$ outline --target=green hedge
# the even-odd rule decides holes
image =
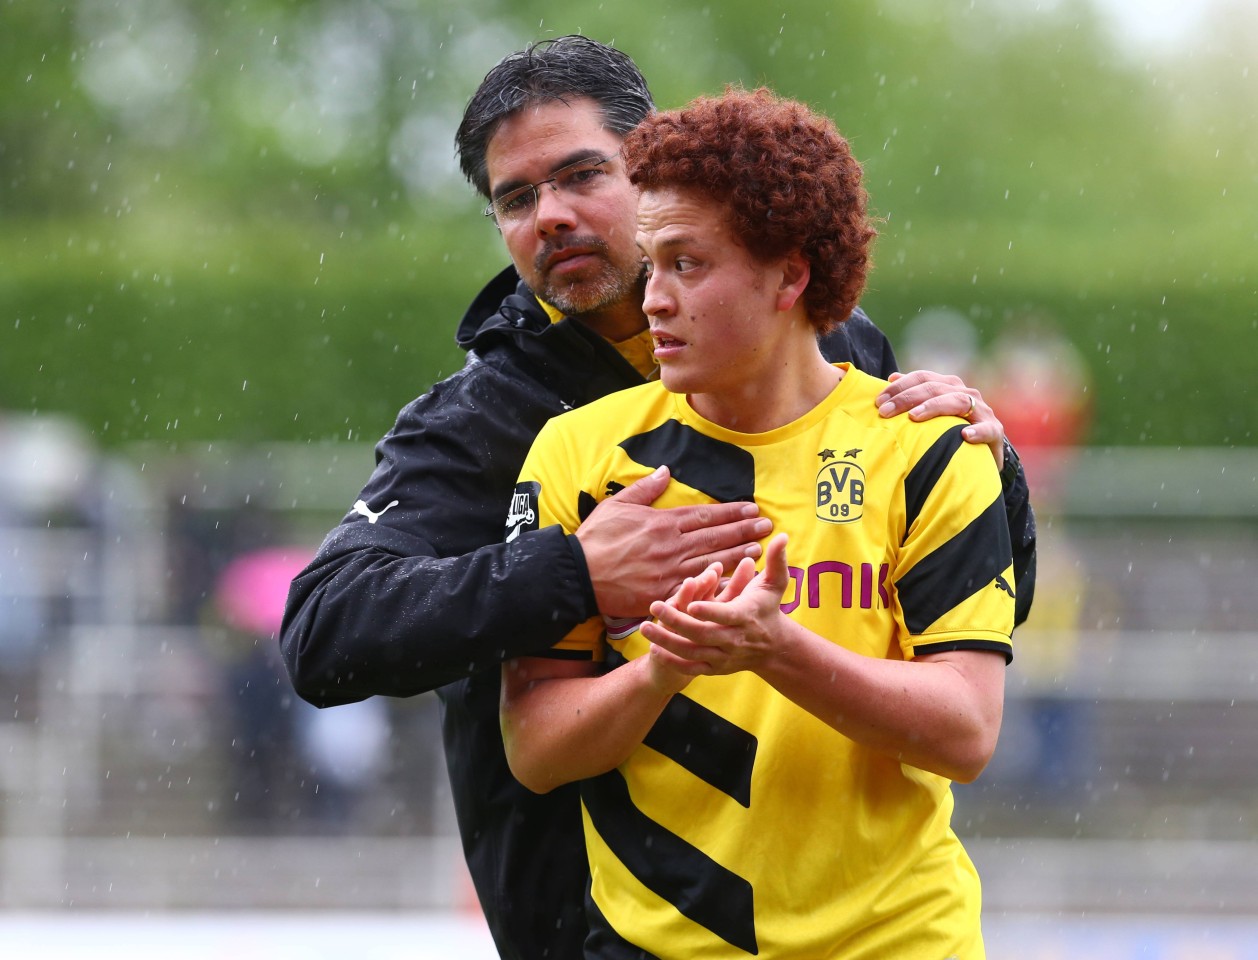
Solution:
[[[462,362],[452,334],[471,295],[506,259],[488,225],[461,218],[353,234],[303,222],[189,229],[204,219],[184,213],[179,221],[113,226],[43,221],[19,227],[0,241],[6,271],[0,286],[0,409],[64,412],[79,418],[104,446],[143,441],[374,439],[387,428],[401,405]],[[1103,237],[1029,233],[998,223],[901,227],[891,222],[884,227],[865,307],[896,342],[920,310],[946,306],[969,316],[984,343],[1028,313],[1050,318],[1077,345],[1089,369],[1095,414],[1089,439],[1098,444],[1253,445],[1258,378],[1258,292],[1241,242],[1195,245],[1188,230],[1157,264],[1135,253],[1149,241],[1138,226]]]

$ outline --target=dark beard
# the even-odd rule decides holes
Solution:
[[[619,271],[607,255],[607,243],[593,238],[576,238],[567,245],[587,247],[603,256],[603,265],[596,277],[576,283],[550,283],[541,266],[559,247],[548,246],[539,253],[535,261],[538,274],[542,277],[541,290],[535,291],[542,300],[558,309],[566,316],[577,317],[595,313],[617,305],[640,291],[643,269],[637,264],[633,270]]]

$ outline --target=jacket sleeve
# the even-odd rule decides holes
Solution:
[[[849,317],[821,339],[822,352],[831,363],[849,361],[865,373],[884,379],[899,369],[892,346],[887,338],[858,305]]]
[[[1001,473],[1006,513],[1012,545],[1016,600],[1015,607],[1015,626],[1022,624],[1027,618],[1033,601],[1036,577],[1036,521],[1030,502],[1028,485],[1024,469],[1013,448],[1006,439],[1006,467]],[[1014,469],[1009,468],[1010,457],[1015,461]]]
[[[319,707],[357,701],[373,695],[408,696],[428,691],[516,656],[541,653],[587,617],[592,601],[563,587],[581,582],[583,561],[574,553],[575,542],[556,527],[523,535],[513,543],[488,545],[456,557],[437,557],[428,545],[398,537],[390,547],[376,537],[363,538],[364,523],[347,523],[333,530],[314,561],[292,582],[281,637],[283,658],[297,694]]]
[[[317,706],[332,706],[376,695],[407,696],[430,690],[514,657],[543,652],[596,610],[579,544],[559,528],[539,530],[502,543],[511,492],[527,447],[540,424],[518,422],[494,412],[513,409],[511,402],[490,403],[463,384],[455,388],[446,383],[402,410],[394,429],[377,445],[377,467],[359,497],[368,512],[351,512],[326,538],[312,563],[292,581],[280,638],[281,653],[297,694]]]
[[[1013,552],[1016,600],[1015,611],[1015,626],[1024,622],[1029,613],[1034,594],[1036,570],[1036,527],[1024,470],[1019,460],[1014,469],[1001,472],[1006,513]],[[898,369],[894,352],[886,336],[858,306],[849,318],[821,340],[822,351],[829,361],[836,362],[849,361],[862,371],[885,379]]]

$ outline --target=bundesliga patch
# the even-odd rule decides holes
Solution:
[[[538,529],[538,502],[541,488],[540,483],[533,481],[517,483],[513,493],[506,523],[505,542],[511,542],[518,537],[520,533]]]
[[[831,523],[847,523],[860,520],[863,514],[864,495],[866,486],[864,472],[856,460],[862,451],[858,448],[845,450],[841,456],[834,449],[824,449],[818,453],[823,463],[816,476],[816,515],[818,519]]]

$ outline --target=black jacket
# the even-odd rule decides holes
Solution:
[[[502,544],[507,507],[525,456],[546,419],[644,379],[606,341],[572,319],[553,324],[510,267],[478,294],[459,326],[458,343],[470,352],[463,368],[405,407],[376,449],[376,468],[360,495],[372,515],[352,511],[330,532],[311,564],[292,583],[281,635],[282,653],[297,694],[317,706],[344,704],[374,695],[407,696],[438,688],[446,758],[463,847],[479,899],[503,959],[580,958],[585,926],[582,903],[587,872],[575,784],[538,796],[517,783],[507,768],[499,727],[500,664],[504,659],[541,653],[597,611],[579,543],[553,526]],[[882,377],[896,369],[890,344],[869,319],[859,312],[824,341],[826,355]],[[1026,571],[1034,556],[1034,525],[1021,476],[1008,497],[1017,570]],[[1029,600],[1031,577],[1016,584]]]

